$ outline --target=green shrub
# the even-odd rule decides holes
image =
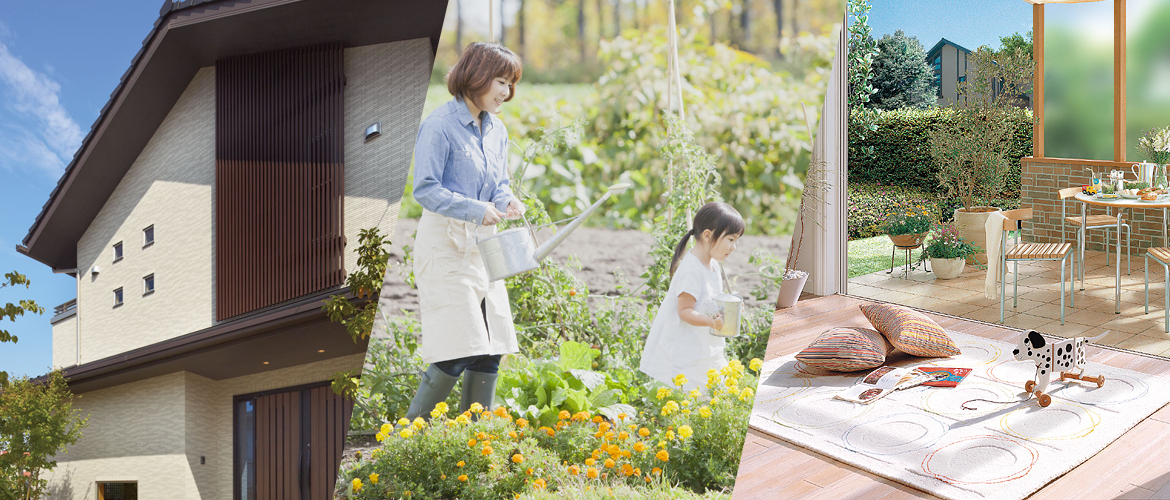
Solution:
[[[884,234],[883,225],[885,215],[904,205],[924,205],[938,222],[951,222],[955,209],[962,208],[962,204],[958,198],[946,198],[927,190],[896,185],[850,183],[848,187],[848,211],[847,222],[849,239],[866,238]],[[1005,197],[989,201],[990,205],[1006,210],[1020,208],[1019,197]]]
[[[954,112],[948,108],[930,108],[918,110],[906,109],[887,111],[868,111],[876,120],[877,130],[864,131],[865,122],[859,113],[850,113],[849,182],[902,186],[930,192],[939,192],[938,169],[931,158],[927,142],[929,132],[935,127],[949,125]],[[1021,179],[1019,158],[1032,155],[1032,112],[1028,110],[1013,110],[1011,119],[1015,123],[1014,136],[1009,155],[1012,166],[1007,176],[1005,195],[1019,192]]]

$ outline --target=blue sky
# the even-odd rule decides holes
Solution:
[[[869,22],[874,38],[880,39],[882,35],[891,34],[901,28],[907,35],[917,37],[927,51],[941,39],[945,38],[971,50],[985,44],[995,48],[999,48],[999,38],[1018,32],[1023,34],[1032,29],[1032,5],[1022,0],[870,0]]]
[[[3,320],[0,325],[19,337],[18,344],[0,344],[0,369],[18,375],[38,375],[47,371],[51,363],[51,329],[49,324],[52,308],[75,297],[75,280],[65,275],[55,275],[45,266],[15,251],[85,134],[106,102],[157,17],[161,0],[120,0],[116,2],[5,2],[0,5],[0,275],[16,270],[32,280],[31,290],[0,289],[0,304],[31,298],[48,310],[44,316],[26,316],[14,324]]]

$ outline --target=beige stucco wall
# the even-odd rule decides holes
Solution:
[[[957,98],[957,90],[958,78],[967,75],[967,54],[961,51],[952,45],[945,45],[939,50],[942,58],[941,65],[941,82],[942,96],[938,101],[938,106],[945,106],[954,103]]]
[[[90,362],[211,326],[213,322],[214,259],[213,204],[215,129],[214,68],[200,69],[80,240],[77,247],[80,276],[78,311],[81,321],[81,363]],[[154,273],[156,293],[143,296],[143,277]],[[154,224],[155,244],[143,248],[143,229]],[[113,289],[123,287],[124,305],[113,308]],[[123,260],[113,263],[113,244],[123,242]],[[54,358],[54,366],[71,366],[76,360]],[[89,272],[96,264],[102,270],[96,277]]]
[[[73,315],[58,321],[52,323],[52,368],[55,369],[76,364],[76,355],[77,316]]]
[[[215,248],[214,227],[215,69],[211,67],[200,69],[78,243],[78,263],[83,272],[79,289],[79,313],[82,319],[81,363],[97,360],[214,325]],[[344,228],[348,243],[345,261],[346,272],[355,269],[359,230],[377,226],[386,234],[393,235],[429,80],[432,59],[429,38],[345,49],[346,76],[344,129],[346,190]],[[73,366],[76,362],[73,338],[64,325],[54,329],[54,366]],[[367,142],[363,139],[366,126],[380,121],[382,135]],[[142,229],[155,225],[155,244],[142,248]],[[143,277],[154,273],[156,292],[143,296]],[[124,305],[113,308],[113,289],[123,287]],[[113,244],[123,242],[124,258],[113,263]],[[96,277],[89,272],[96,264],[102,270]]]
[[[57,457],[58,466],[49,476],[53,499],[97,499],[96,482],[133,481],[138,482],[140,498],[195,499],[214,499],[231,498],[233,462],[232,435],[233,396],[328,380],[336,372],[360,368],[364,355],[356,354],[263,373],[216,381],[188,372],[180,372],[82,394],[73,406],[89,416],[89,425],[83,431],[83,438]]]

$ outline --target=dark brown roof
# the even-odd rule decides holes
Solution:
[[[56,269],[76,268],[76,244],[199,68],[214,65],[216,60],[227,57],[334,41],[352,47],[420,38],[431,39],[432,54],[437,47],[448,2],[444,1],[372,0],[186,0],[179,2],[165,1],[154,25],[75,154],[17,250]]]

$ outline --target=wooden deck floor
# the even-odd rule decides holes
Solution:
[[[733,494],[734,499],[764,498],[771,499],[885,499],[938,498],[925,492],[873,474],[751,428],[748,432]],[[1140,423],[1092,458],[1032,495],[1029,499],[1170,499],[1170,404]],[[870,301],[848,296],[835,295],[801,301],[794,307],[777,311],[766,355],[767,360],[797,352],[806,346],[820,333],[832,326],[870,326],[856,306]],[[1086,352],[1090,360],[1112,366],[1170,377],[1170,361],[1107,347],[1089,347]],[[1017,341],[1019,330],[940,314],[927,313],[944,328],[1011,343]]]

